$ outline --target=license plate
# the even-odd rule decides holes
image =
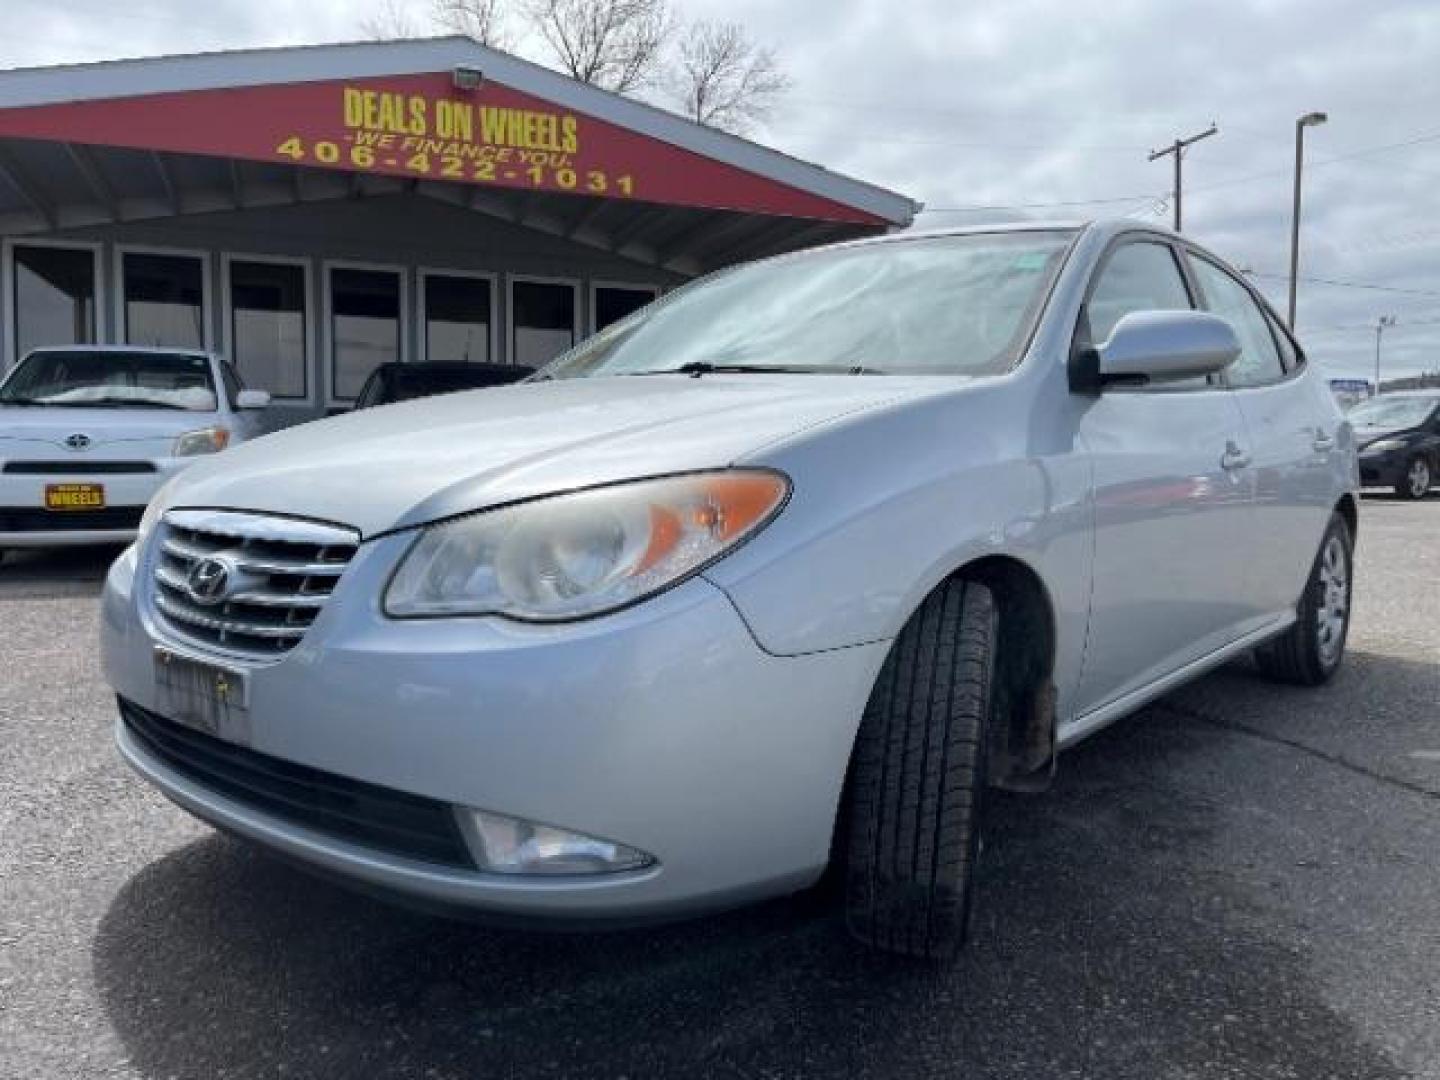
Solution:
[[[45,507],[50,510],[63,511],[96,509],[105,507],[105,493],[103,485],[87,483],[62,483],[60,484],[46,484],[45,489]]]
[[[221,739],[246,745],[251,742],[248,675],[244,671],[193,658],[164,648],[155,648],[154,653],[155,680],[157,691],[157,711],[176,722]]]

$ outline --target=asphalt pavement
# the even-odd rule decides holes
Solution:
[[[100,680],[95,652],[98,588],[110,551],[10,557],[0,575],[0,1078],[246,1078],[735,1077],[1298,1078],[1440,1077],[1440,497],[1416,505],[1376,497],[1363,504],[1352,650],[1334,684],[1315,692],[1271,685],[1239,663],[1175,693],[1064,756],[1056,786],[1046,794],[995,798],[972,945],[956,965],[942,970],[867,954],[848,941],[832,904],[812,895],[667,928],[584,935],[500,931],[413,914],[323,883],[188,818],[127,772],[111,748],[112,703]]]

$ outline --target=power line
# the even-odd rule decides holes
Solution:
[[[1110,205],[1135,202],[1163,201],[1165,197],[1147,193],[1127,196],[1114,196],[1096,199],[1028,203],[937,207],[926,206],[919,212],[942,214],[1013,210],[1046,209],[1100,205]]]
[[[1424,297],[1440,298],[1440,291],[1411,289],[1365,282],[1358,282],[1316,277],[1302,277],[1297,279],[1306,283]],[[1252,271],[1252,276],[1272,280],[1289,281],[1288,275]]]

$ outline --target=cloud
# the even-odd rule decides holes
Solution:
[[[1310,354],[1338,373],[1364,374],[1372,369],[1376,317],[1394,313],[1399,324],[1385,334],[1386,371],[1440,369],[1440,223],[1435,214],[1440,171],[1440,9],[1432,0],[1252,0],[1245,2],[1130,0],[1015,0],[959,4],[949,0],[676,0],[684,14],[742,21],[759,40],[775,44],[796,83],[789,100],[762,139],[789,152],[911,194],[933,207],[1012,207],[1016,209],[925,214],[926,227],[1022,217],[1069,218],[1131,214],[1140,220],[1168,222],[1169,160],[1147,163],[1147,151],[1217,121],[1221,134],[1194,147],[1185,160],[1186,232],[1239,266],[1278,276],[1254,278],[1283,311],[1288,263],[1294,119],[1313,109],[1328,111],[1331,122],[1307,135],[1302,275],[1407,290],[1408,294],[1302,282],[1298,323]],[[8,0],[9,23],[26,29],[0,40],[0,63],[9,65],[356,38],[367,6],[345,0],[211,0],[201,9],[183,0],[138,0],[128,7],[97,0]],[[1121,196],[1132,201],[1081,206],[1033,206]],[[1429,135],[1437,137],[1387,150],[1375,149]]]

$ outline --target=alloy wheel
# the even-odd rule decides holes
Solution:
[[[1343,539],[1338,535],[1332,534],[1326,539],[1321,556],[1317,588],[1319,595],[1316,613],[1317,627],[1317,650],[1321,661],[1327,669],[1338,663],[1344,641],[1349,608],[1349,583],[1350,571],[1347,552]]]
[[[1431,475],[1429,465],[1423,457],[1417,457],[1411,464],[1407,473],[1407,481],[1411,497],[1417,499],[1425,497],[1431,485]]]

